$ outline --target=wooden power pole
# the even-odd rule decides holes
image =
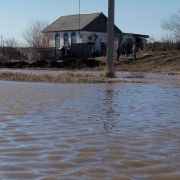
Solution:
[[[112,71],[112,66],[114,47],[114,12],[115,0],[107,0],[109,1],[108,4],[108,17],[107,32],[107,69],[108,71]]]

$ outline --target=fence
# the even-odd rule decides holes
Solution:
[[[8,60],[19,60],[17,59],[26,60],[37,60],[38,52],[42,53],[44,61],[45,60],[55,60],[62,59],[61,53],[60,49],[54,48],[56,47],[46,48],[42,48],[24,47],[19,48],[5,47],[0,47],[0,59],[1,61]],[[71,50],[72,50],[76,57],[79,58],[90,58],[92,53],[92,47],[93,43],[75,43],[71,45],[71,49],[66,49],[66,56],[71,56]],[[148,51],[148,50],[153,51],[157,51],[176,50],[180,50],[180,42],[156,42],[152,43],[146,43],[142,49]],[[96,52],[96,56],[106,56],[107,43],[105,42],[101,42],[100,52]],[[116,54],[117,42],[114,42],[114,57]]]
[[[91,44],[83,43],[75,43],[71,45],[71,48],[73,52],[76,56],[78,58],[84,58],[82,57],[90,58],[91,56],[92,49],[92,45]]]
[[[33,48],[27,47],[29,48],[20,48],[21,56],[22,59],[36,60],[37,58],[38,53],[41,53],[43,55],[43,59],[46,60],[57,60],[62,59],[62,57],[61,50],[54,47],[48,48],[38,48],[40,49]],[[85,57],[87,58],[91,57],[92,46],[85,43],[76,43],[71,45],[71,49],[67,49],[69,48],[65,47],[66,50],[64,51],[66,52],[65,54],[66,58],[68,55],[70,58],[71,54],[71,50],[72,50],[74,54],[75,54],[77,58],[81,58]]]
[[[0,55],[1,59],[20,59],[20,51],[18,49],[10,47],[0,47]]]
[[[58,55],[58,51],[57,49],[53,47],[54,48],[40,48],[26,47],[22,47],[24,48],[20,48],[21,58],[21,59],[36,60],[37,60],[38,56],[38,53],[41,53],[43,55],[43,59],[46,60],[54,60],[56,59]]]

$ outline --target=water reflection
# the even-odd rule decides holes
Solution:
[[[111,85],[106,84],[106,89],[104,91],[104,99],[103,97],[102,102],[104,105],[103,112],[101,112],[105,114],[104,118],[105,116],[104,123],[104,128],[106,132],[110,132],[115,128],[116,124],[115,120],[120,116],[120,113],[116,111],[117,103],[116,105],[117,100],[115,99],[117,94],[116,93],[111,86]]]
[[[6,82],[0,81],[0,101],[1,107],[0,120],[1,124],[0,129],[0,177],[3,179],[42,179],[120,179],[180,179],[180,174],[179,170],[180,168],[180,122],[179,118],[180,114],[180,89],[176,86],[160,84],[133,84],[127,83],[105,84],[57,84],[35,83],[26,83]]]

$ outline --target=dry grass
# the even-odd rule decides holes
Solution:
[[[112,80],[108,78],[102,77],[95,77],[94,75],[90,74],[86,74],[76,73],[76,74],[68,72],[61,73],[57,75],[51,74],[29,74],[17,72],[15,73],[6,71],[4,72],[0,72],[0,80],[10,81],[29,82],[45,82],[50,83],[48,82],[55,83],[97,83],[112,82]],[[115,82],[114,80],[113,82]]]

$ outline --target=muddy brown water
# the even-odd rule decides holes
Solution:
[[[180,87],[174,84],[154,83],[122,83],[100,84],[56,84],[36,83],[10,82],[0,81],[0,103],[1,107],[0,118],[0,179],[5,180],[18,180],[22,179],[45,180],[77,179],[78,180],[105,179],[112,180],[121,179],[134,180],[145,179],[149,180],[156,179],[164,180],[168,179],[180,179]]]

